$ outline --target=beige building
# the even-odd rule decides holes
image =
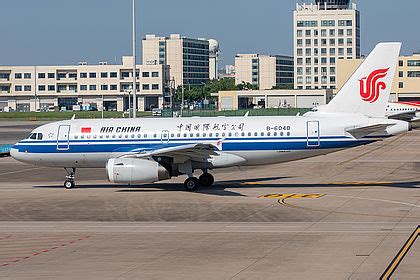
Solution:
[[[334,89],[337,87],[336,70],[336,63],[339,58],[360,58],[360,16],[355,4],[350,2],[350,0],[316,0],[314,4],[297,4],[294,13],[294,46],[295,70],[294,85],[295,89]]]
[[[73,66],[0,66],[0,111],[7,110],[25,111],[48,110],[55,108],[71,110],[75,108],[92,108],[123,111],[129,107],[128,96],[132,88],[132,57],[124,56],[121,65],[111,65],[103,62],[98,65],[89,65],[83,62]],[[165,99],[169,94],[169,67],[162,65],[138,65],[138,83],[137,87],[138,95],[138,110],[142,111],[163,106]]]
[[[420,54],[414,54],[411,56],[401,56],[399,59],[398,65],[393,82],[391,93],[391,101],[420,101]],[[363,61],[363,59],[339,59],[337,66],[337,89],[340,89],[360,65]]]
[[[209,80],[209,41],[204,39],[194,39],[182,37],[178,34],[172,34],[168,37],[158,37],[155,35],[146,35],[142,42],[142,59],[143,65],[168,65],[170,68],[170,79],[175,81],[175,86],[182,85],[200,85],[208,80]]]
[[[313,108],[318,106],[327,104],[333,98],[332,90],[318,89],[320,90],[260,90],[226,91],[222,91],[212,94],[212,96],[218,97],[218,110],[224,110],[252,109],[254,108]]]
[[[235,83],[240,84],[244,82],[258,86],[259,89],[271,89],[276,86],[291,84],[293,84],[293,58],[286,56],[276,56],[256,54],[239,54],[235,56]]]

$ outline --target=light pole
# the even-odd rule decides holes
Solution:
[[[136,82],[136,28],[135,9],[135,0],[132,0],[132,41],[133,61],[133,110],[133,118],[136,118],[137,106]]]
[[[180,111],[181,117],[183,116],[184,100],[184,86],[182,83],[181,98],[181,107]]]

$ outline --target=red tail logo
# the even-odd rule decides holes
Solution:
[[[379,97],[380,93],[380,91],[386,89],[387,85],[382,81],[377,81],[380,79],[385,78],[388,73],[389,68],[385,68],[387,69],[379,69],[374,71],[367,77],[365,77],[360,80],[359,79],[360,85],[360,95],[362,99],[363,100],[367,102],[373,103],[377,101]]]

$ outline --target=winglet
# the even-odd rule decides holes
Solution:
[[[244,117],[248,117],[250,112],[248,111],[247,111],[244,116]]]
[[[74,114],[71,119],[71,120],[75,120],[76,115]]]

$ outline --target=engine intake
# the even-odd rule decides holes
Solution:
[[[114,158],[108,160],[106,167],[107,176],[109,181],[113,183],[151,183],[162,180],[170,179],[170,174],[167,169],[155,161],[146,159],[126,158]]]

